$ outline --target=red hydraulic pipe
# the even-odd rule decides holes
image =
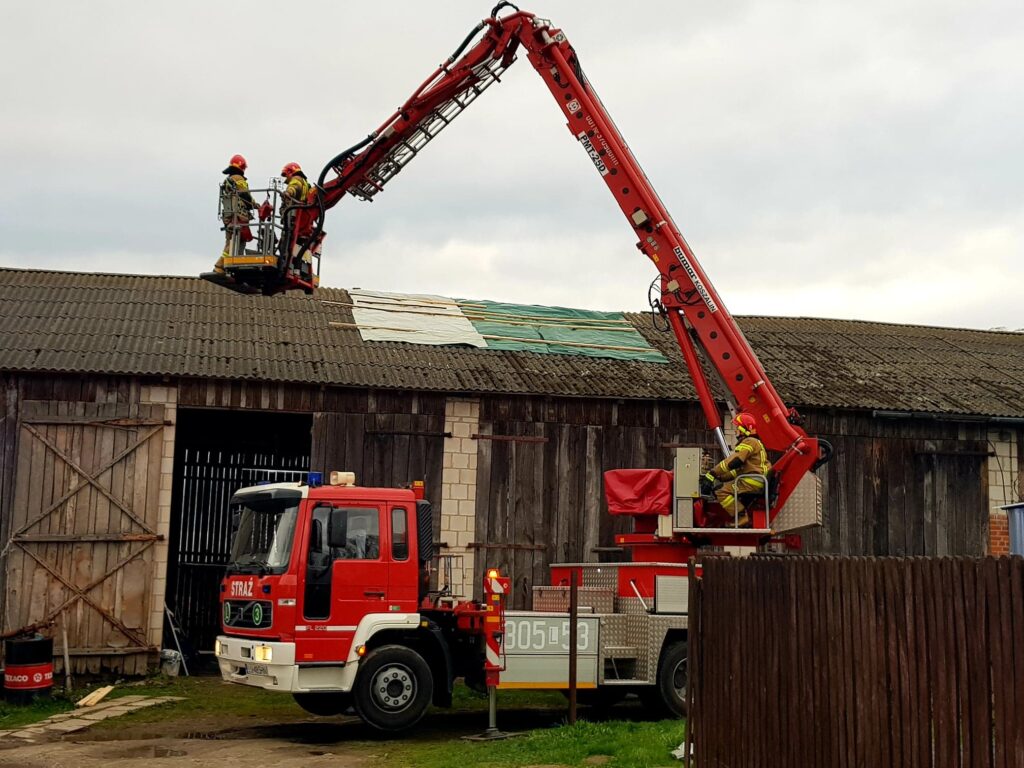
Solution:
[[[712,430],[718,430],[722,428],[721,416],[714,401],[709,384],[699,362],[694,345],[687,332],[681,312],[677,310],[669,310],[668,317],[672,329],[681,350],[695,387],[699,401],[708,424]]]

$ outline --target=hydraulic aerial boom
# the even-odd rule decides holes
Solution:
[[[585,76],[575,52],[562,31],[530,13],[502,2],[475,28],[451,57],[439,67],[392,116],[359,144],[339,154],[325,166],[317,181],[315,199],[298,211],[287,251],[301,258],[303,250],[322,240],[324,214],[347,194],[371,201],[398,172],[512,64],[521,48],[560,106],[572,135],[583,147],[637,236],[637,247],[655,265],[661,276],[660,310],[665,314],[695,384],[703,412],[721,447],[725,450],[721,417],[697,352],[698,348],[734,401],[733,405],[757,417],[759,434],[768,449],[783,454],[773,467],[778,491],[771,515],[780,510],[803,476],[827,458],[824,445],[798,427],[796,413],[786,407],[765,374],[763,368]],[[508,6],[514,11],[500,18],[497,13]]]

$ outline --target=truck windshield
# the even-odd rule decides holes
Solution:
[[[238,573],[252,572],[269,573],[280,573],[287,569],[291,553],[298,511],[297,501],[278,499],[267,501],[236,504],[231,507],[233,527],[235,531],[228,571]]]

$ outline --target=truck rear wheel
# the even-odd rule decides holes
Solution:
[[[681,717],[686,716],[688,676],[688,661],[687,644],[684,640],[667,645],[660,661],[655,685],[642,688],[638,692],[646,707],[666,717]]]
[[[293,698],[300,707],[311,714],[319,716],[333,716],[341,714],[352,706],[353,701],[350,693],[344,692],[324,692],[320,693],[293,693]]]
[[[399,645],[385,645],[370,652],[360,664],[353,691],[356,710],[362,719],[373,727],[385,731],[398,731],[411,727],[423,717],[432,699],[433,691],[433,680],[428,664],[415,650]]]

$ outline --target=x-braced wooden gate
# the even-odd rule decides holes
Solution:
[[[163,405],[150,405],[26,401],[22,404],[14,501],[6,546],[5,630],[65,624],[73,669],[93,672],[112,667],[124,673],[144,672],[151,660],[162,621],[150,603],[154,580],[155,544],[164,538],[158,531],[163,441],[159,438],[165,425]],[[61,633],[55,632],[55,646],[61,646]]]

